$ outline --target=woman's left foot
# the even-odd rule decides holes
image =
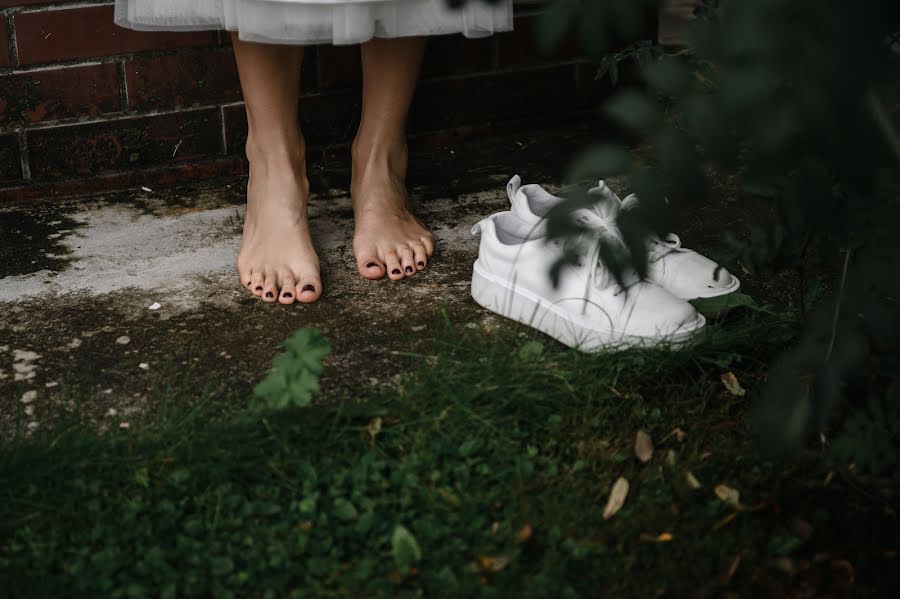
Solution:
[[[361,151],[357,143],[353,146],[353,178],[351,186],[355,223],[353,250],[360,274],[367,279],[380,279],[386,275],[393,280],[399,280],[411,276],[425,268],[433,252],[434,244],[432,235],[412,213],[409,208],[409,200],[405,184],[406,166],[406,147],[383,156]]]

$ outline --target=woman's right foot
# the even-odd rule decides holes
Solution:
[[[288,304],[296,302],[309,303],[318,300],[322,291],[318,257],[313,246],[307,221],[308,182],[306,178],[302,152],[293,152],[291,157],[265,156],[248,150],[250,165],[250,178],[248,184],[248,199],[241,250],[237,259],[237,265],[242,285],[266,302]]]

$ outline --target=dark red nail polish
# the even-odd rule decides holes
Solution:
[[[393,275],[397,275],[401,274],[401,271],[398,269],[393,269],[392,272]]]
[[[413,273],[413,268],[409,266],[408,265],[405,269],[407,273]]]
[[[262,291],[262,286],[257,286],[255,289],[255,291]]]
[[[425,267],[425,263],[421,261],[419,261],[418,264],[418,266],[423,268]]]
[[[308,291],[315,292],[315,288],[313,285],[309,284],[306,284],[302,289],[303,293],[304,292]]]
[[[284,298],[291,298],[294,296],[289,292],[287,292],[283,294],[284,296]]]
[[[378,265],[374,262],[371,261],[367,263],[366,266],[368,268],[376,267]]]
[[[271,292],[267,292],[266,295],[267,298],[271,298],[274,297],[273,293]]]

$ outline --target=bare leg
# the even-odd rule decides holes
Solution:
[[[361,124],[352,148],[352,177],[351,190],[356,224],[353,245],[359,271],[364,278],[377,279],[386,275],[396,281],[424,269],[434,249],[432,235],[409,210],[405,181],[407,169],[406,118],[414,92],[425,44],[424,38],[399,38],[390,40],[376,39],[362,45],[363,93]]]
[[[232,34],[233,43],[247,112],[249,131],[246,150],[250,166],[247,209],[241,250],[236,262],[242,284],[265,301],[287,304],[297,301],[308,303],[317,300],[322,290],[319,269],[319,261],[312,244],[307,223],[307,204],[309,189],[305,166],[305,145],[298,127],[299,76],[303,47],[259,44],[243,42]]]

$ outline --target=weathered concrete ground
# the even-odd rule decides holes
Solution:
[[[345,186],[349,177],[346,155],[327,156],[312,168],[311,228],[320,253],[325,294],[315,305],[265,305],[239,287],[233,264],[239,246],[245,181],[236,179],[189,189],[153,190],[153,182],[131,193],[0,208],[0,433],[5,436],[51,426],[64,413],[99,423],[150,422],[173,401],[186,402],[228,388],[228,397],[245,397],[266,370],[281,341],[300,326],[321,328],[334,346],[323,385],[326,400],[363,385],[385,384],[417,359],[404,354],[432,332],[438,311],[444,308],[454,321],[487,325],[495,318],[472,302],[467,288],[478,245],[469,228],[482,217],[506,208],[505,183],[513,173],[555,188],[573,154],[592,139],[591,127],[572,123],[552,130],[463,143],[447,148],[416,148],[412,153],[411,192],[421,217],[434,230],[438,250],[427,271],[400,282],[364,280],[357,275],[351,250],[352,212]],[[695,248],[722,246],[721,229],[738,225],[747,214],[727,192],[686,222],[682,237]],[[744,276],[746,289],[764,292],[763,287]]]

